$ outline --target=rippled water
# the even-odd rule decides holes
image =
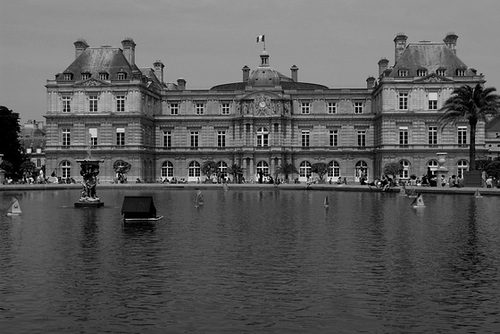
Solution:
[[[73,204],[79,196],[78,190],[0,193],[0,332],[5,333],[348,333],[499,332],[500,325],[500,198],[486,196],[480,199],[465,195],[424,194],[426,208],[411,209],[411,200],[398,194],[283,190],[204,190],[205,205],[195,209],[195,190],[165,190],[143,191],[98,190],[105,207],[97,209],[74,209]],[[120,211],[124,195],[153,195],[158,212],[166,217],[160,222],[141,226],[123,226]],[[20,200],[23,215],[8,218],[5,213],[13,195]],[[326,195],[330,200],[329,209],[322,205]]]

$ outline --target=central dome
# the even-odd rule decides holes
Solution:
[[[251,72],[249,76],[248,81],[249,85],[254,86],[275,86],[280,84],[280,76],[279,72],[269,66],[269,55],[267,51],[263,50],[260,56],[261,60],[261,65],[253,70]]]

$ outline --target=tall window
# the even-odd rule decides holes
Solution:
[[[310,162],[306,161],[304,161],[300,164],[299,169],[299,176],[303,178],[309,178],[312,174],[311,170],[311,166]]]
[[[90,143],[90,147],[93,148],[97,147],[98,139],[98,133],[97,128],[89,128]]]
[[[222,161],[219,161],[217,164],[217,169],[219,173],[220,177],[226,177],[227,175],[227,166],[226,162]]]
[[[161,168],[161,177],[164,178],[170,178],[174,176],[173,164],[169,161],[164,161]]]
[[[459,178],[463,178],[464,176],[464,172],[468,170],[468,165],[467,161],[463,160],[459,160],[457,164],[457,175]]]
[[[428,94],[428,109],[431,110],[437,110],[438,94],[437,92],[432,92]]]
[[[331,147],[335,147],[338,146],[338,130],[330,130],[329,133],[329,144]]]
[[[256,136],[257,141],[256,146],[259,147],[267,147],[268,145],[268,139],[269,133],[267,129],[263,127],[260,127],[257,131],[257,138]]]
[[[179,113],[179,104],[177,103],[170,103],[169,106],[170,114],[173,115],[178,115]]]
[[[355,165],[355,178],[359,178],[362,176],[366,176],[364,177],[368,178],[368,166],[366,162],[361,160],[362,161],[358,161]]]
[[[328,166],[328,177],[339,177],[340,175],[340,167],[337,161],[331,161]]]
[[[67,147],[69,147],[71,144],[71,130],[69,129],[62,129],[62,146]]]
[[[337,104],[334,102],[328,102],[327,109],[329,114],[336,114],[337,112]]]
[[[363,103],[361,102],[355,102],[354,105],[354,110],[355,114],[359,114],[363,113]]]
[[[310,145],[310,131],[308,130],[302,130],[302,134],[301,139],[302,147],[309,147]]]
[[[427,163],[427,167],[430,168],[431,172],[434,174],[435,174],[439,166],[439,164],[437,160],[431,160]]]
[[[171,148],[172,146],[172,135],[171,131],[165,131],[164,129],[163,134],[163,147],[167,148]]]
[[[399,104],[399,110],[407,110],[408,108],[408,93],[406,92],[399,92],[398,96]]]
[[[62,99],[63,108],[62,111],[63,113],[67,113],[71,112],[71,98],[68,96],[63,96]]]
[[[404,179],[408,179],[409,178],[410,168],[410,162],[406,160],[401,160],[400,163],[401,164],[403,168],[400,174],[400,178]]]
[[[310,114],[310,102],[302,102],[301,105],[301,113],[304,114]]]
[[[262,175],[267,176],[269,173],[269,167],[267,162],[265,161],[261,161],[259,162],[258,162],[256,167],[257,171],[257,173]]]
[[[204,113],[204,103],[200,103],[200,102],[195,104],[195,113],[198,115],[203,115]]]
[[[399,145],[402,146],[408,146],[409,140],[409,136],[408,127],[400,127],[399,130]]]
[[[193,161],[189,164],[188,171],[188,176],[191,177],[200,177],[201,173],[201,169],[200,165],[197,161]]]
[[[223,102],[221,105],[221,113],[222,115],[226,115],[230,114],[230,104],[226,102]]]
[[[97,112],[98,108],[98,97],[96,95],[92,95],[90,96],[89,97],[89,112]]]
[[[366,145],[366,130],[358,130],[357,133],[357,146],[360,147],[365,147]]]
[[[125,128],[117,128],[116,131],[116,145],[119,146],[124,146],[125,144]]]
[[[190,134],[190,147],[193,148],[198,148],[199,144],[199,132],[197,131],[191,131]]]
[[[217,146],[220,148],[222,148],[226,146],[226,131],[218,131],[217,134]]]
[[[465,126],[458,126],[457,131],[458,141],[458,145],[463,146],[467,144],[467,127]]]
[[[429,126],[428,131],[428,144],[431,145],[437,145],[437,138],[438,130],[437,126]]]
[[[116,111],[119,112],[124,112],[125,110],[125,96],[121,95],[119,96],[117,96],[116,99],[117,104],[116,105]]]
[[[71,163],[68,161],[66,160],[61,163],[61,173],[62,173],[61,177],[63,178],[67,178],[71,177]]]

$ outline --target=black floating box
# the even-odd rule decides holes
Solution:
[[[156,208],[155,208],[152,196],[125,196],[124,199],[121,212],[125,219],[141,219],[156,218]]]

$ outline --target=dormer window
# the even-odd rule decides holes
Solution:
[[[436,74],[439,76],[445,76],[446,72],[446,69],[444,68],[440,68],[436,70]]]
[[[108,80],[109,78],[109,74],[104,72],[100,73],[99,74],[99,79],[102,80]]]
[[[419,77],[423,77],[427,75],[427,69],[423,68],[421,68],[417,70],[417,76]]]
[[[73,74],[71,73],[64,73],[63,79],[66,81],[72,81],[73,79]]]
[[[91,75],[90,73],[86,72],[84,73],[82,73],[81,76],[81,80],[86,80],[90,79]]]
[[[126,80],[126,78],[127,76],[125,72],[119,72],[117,76],[118,80]]]
[[[466,74],[466,70],[464,69],[457,69],[456,71],[456,75],[459,76],[465,76]]]
[[[399,70],[398,71],[398,76],[401,77],[407,77],[408,75],[408,73],[409,71],[405,69],[401,69]]]

